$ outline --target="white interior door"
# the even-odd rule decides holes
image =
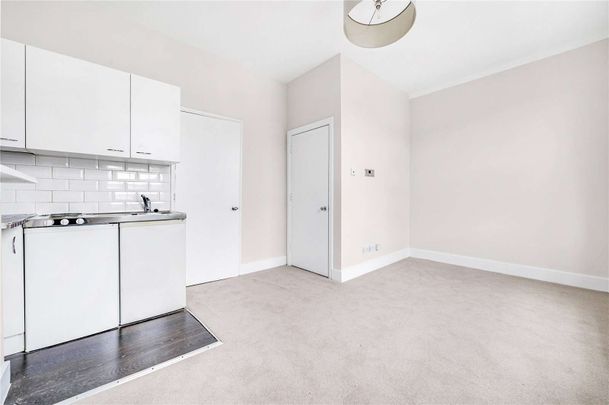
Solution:
[[[329,185],[330,157],[329,150],[330,144],[329,125],[296,134],[290,136],[290,141],[290,216],[290,264],[297,267],[329,277]]]
[[[176,166],[176,209],[187,213],[186,228],[186,275],[187,285],[192,285],[237,276],[240,268],[241,230],[240,189],[241,179],[241,122],[209,117],[191,113],[181,112],[181,161]]]

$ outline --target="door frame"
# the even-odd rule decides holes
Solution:
[[[296,128],[287,131],[287,148],[286,152],[287,158],[287,192],[286,196],[287,202],[287,265],[291,266],[291,230],[292,226],[291,222],[292,204],[290,197],[292,188],[291,179],[291,174],[292,164],[291,159],[292,137],[321,127],[328,126],[329,144],[328,152],[329,156],[328,183],[329,184],[328,197],[328,278],[334,280],[333,262],[334,258],[334,181],[334,171],[335,167],[334,162],[334,117],[329,117],[324,119]]]
[[[198,110],[182,106],[180,106],[180,112],[183,113],[198,115],[204,117],[217,119],[234,122],[240,124],[239,139],[239,209],[241,212],[239,215],[239,230],[238,250],[239,254],[238,263],[239,263],[238,276],[242,275],[242,240],[243,234],[242,230],[243,218],[243,197],[242,197],[243,181],[243,120]],[[177,174],[176,165],[175,163],[171,165],[172,189],[171,191],[172,195],[171,209],[174,209],[176,197],[175,185],[177,184]]]

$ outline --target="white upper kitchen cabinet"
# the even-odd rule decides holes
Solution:
[[[131,157],[170,162],[178,162],[180,151],[180,88],[175,86],[131,74]]]
[[[120,157],[130,157],[130,74],[92,63],[33,47],[26,46],[26,109],[27,113],[26,120],[27,135],[26,146],[28,150]]]
[[[21,149],[25,148],[25,45],[9,40],[1,39],[1,111],[2,119],[0,139],[0,146],[4,149]]]

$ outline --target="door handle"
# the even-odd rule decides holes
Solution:
[[[324,206],[320,207],[320,210],[323,211],[327,211],[327,206]]]
[[[16,254],[16,236],[13,236],[12,243],[12,248],[13,254]]]
[[[3,137],[0,137],[0,140],[13,142],[17,142],[19,140],[17,139]]]
[[[150,152],[136,151],[137,154],[150,155],[152,154]]]
[[[124,152],[124,150],[122,149],[107,148],[108,151],[115,152]]]
[[[236,211],[240,208],[238,207],[232,207],[231,209],[232,211]]]

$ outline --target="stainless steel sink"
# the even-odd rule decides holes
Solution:
[[[25,222],[24,227],[29,228],[47,227],[56,226],[58,227],[118,223],[154,221],[173,220],[182,220],[186,219],[186,214],[181,212],[171,211],[159,211],[155,212],[133,212],[111,213],[94,213],[90,214],[74,213],[43,215],[30,218]]]

